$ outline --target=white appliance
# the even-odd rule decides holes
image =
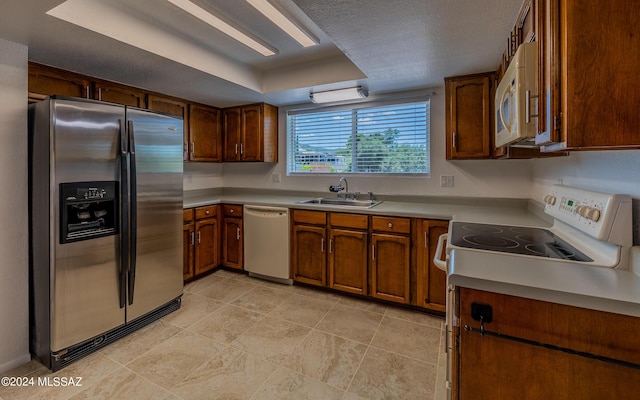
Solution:
[[[292,284],[289,269],[289,220],[287,208],[245,205],[243,213],[244,235],[244,269],[249,272],[250,276],[274,281],[286,284]]]
[[[629,195],[604,193],[565,186],[555,185],[544,197],[545,213],[554,218],[553,227],[546,229],[535,227],[485,224],[457,221],[451,223],[447,234],[441,236],[435,254],[434,261],[438,267],[447,271],[446,334],[447,369],[447,386],[450,398],[453,328],[457,323],[452,307],[455,302],[455,286],[451,284],[451,275],[465,268],[481,268],[488,266],[508,272],[510,264],[538,271],[547,266],[567,272],[567,266],[604,268],[633,269],[635,264],[630,262],[631,252],[639,250],[632,246],[632,201]],[[447,243],[447,260],[438,259],[445,239]],[[640,269],[634,273],[640,275]]]
[[[495,96],[495,146],[499,147],[520,142],[527,142],[519,144],[528,144],[535,145],[535,137],[538,126],[532,118],[538,115],[532,115],[531,99],[538,97],[530,93],[537,93],[537,41],[520,45],[497,88]]]

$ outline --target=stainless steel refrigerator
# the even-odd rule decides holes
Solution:
[[[178,118],[145,110],[96,101],[55,96],[29,106],[30,188],[30,350],[45,365],[55,371],[179,308],[182,291],[182,259],[183,121]]]

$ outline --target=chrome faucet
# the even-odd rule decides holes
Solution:
[[[348,199],[349,197],[349,192],[348,183],[345,177],[341,177],[339,180],[339,184],[340,182],[341,186],[344,182],[345,195],[345,199]]]
[[[341,177],[339,180],[339,185],[331,185],[328,189],[332,192],[337,192],[338,194],[338,198],[340,198],[340,196],[339,192],[343,190],[345,190],[345,199],[348,199],[349,196],[348,183],[345,177]]]

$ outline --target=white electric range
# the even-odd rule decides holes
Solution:
[[[544,197],[545,213],[554,218],[553,227],[547,228],[455,221],[450,224],[448,233],[440,238],[436,256],[440,255],[445,238],[447,243],[446,260],[433,259],[437,266],[447,271],[448,290],[446,323],[447,351],[447,387],[450,382],[452,327],[457,324],[452,308],[455,303],[455,287],[459,286],[600,310],[640,316],[640,267],[637,267],[640,251],[638,247],[633,247],[632,222],[632,201],[629,195],[612,194],[556,185]]]

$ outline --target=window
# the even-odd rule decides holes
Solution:
[[[374,107],[358,104],[358,108],[344,107],[294,111],[289,111],[287,117],[287,173],[295,174],[429,174],[429,100],[411,103],[378,105]]]

